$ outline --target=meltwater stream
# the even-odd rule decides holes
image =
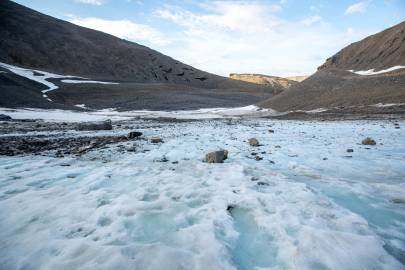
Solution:
[[[405,269],[405,122],[399,122],[399,129],[390,121],[313,122],[258,120],[204,121],[179,123],[139,124],[139,130],[147,137],[157,135],[163,138],[164,143],[156,145],[143,141],[136,141],[136,152],[120,152],[116,145],[77,157],[56,158],[45,156],[0,157],[0,269],[357,269]],[[229,158],[224,164],[206,164],[201,161],[206,152],[223,148],[229,150]],[[373,137],[378,145],[369,147],[359,144],[364,137]],[[256,137],[262,146],[252,148],[246,141],[251,137]],[[125,133],[128,131],[118,130],[110,133]],[[257,162],[256,155],[264,158]],[[133,146],[124,142],[125,147]]]

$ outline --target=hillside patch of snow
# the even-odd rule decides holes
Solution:
[[[84,104],[78,104],[73,106],[78,107],[83,109],[87,109],[86,105]]]
[[[95,81],[89,80],[78,80],[64,79],[66,80],[61,80],[61,82],[71,84],[108,84],[115,85],[120,83],[112,82]]]
[[[300,112],[302,112],[312,114],[320,113],[328,111],[330,109],[324,108],[316,108],[318,109],[306,110],[301,110],[289,111],[289,113]]]
[[[88,80],[84,78],[76,76],[56,74],[38,70],[23,68],[16,66],[0,62],[0,67],[7,69],[11,72],[15,74],[37,82],[46,86],[48,88],[41,91],[43,94],[42,96],[49,101],[52,102],[46,93],[55,90],[59,88],[57,85],[47,80],[49,79],[66,79],[61,82],[68,83],[87,83],[110,84],[117,84],[119,83],[108,82],[94,81]],[[68,78],[79,78],[84,80],[79,80],[67,79]]]
[[[18,75],[37,82],[42,84],[48,87],[47,89],[43,90],[42,89],[42,93],[46,93],[53,90],[58,89],[58,86],[51,82],[47,81],[47,79],[54,78],[72,78],[76,76],[63,75],[55,74],[47,72],[36,70],[23,68],[7,64],[0,62],[0,67],[6,68],[7,69],[11,72]]]
[[[400,69],[404,69],[405,67],[405,66],[398,65],[390,68],[378,71],[374,71],[374,69],[372,69],[364,71],[360,71],[348,70],[348,71],[356,74],[365,76],[381,74],[389,72]]]
[[[401,106],[405,105],[405,103],[379,103],[375,104],[369,106],[376,107],[386,107]]]

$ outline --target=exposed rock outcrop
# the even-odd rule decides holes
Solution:
[[[308,78],[310,76],[289,76],[284,78],[286,78],[286,79],[298,82],[301,82]]]
[[[268,85],[278,89],[282,89],[283,90],[288,88],[293,85],[297,84],[297,81],[284,78],[275,76],[271,76],[259,74],[243,74],[231,73],[229,77],[232,79],[237,80],[244,81],[257,84],[264,85]]]
[[[86,122],[78,124],[77,129],[77,130],[84,131],[104,130],[111,130],[113,129],[111,120],[105,120],[107,121],[99,122]]]

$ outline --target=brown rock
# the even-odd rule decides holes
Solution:
[[[369,137],[365,138],[363,141],[362,139],[362,144],[365,145],[376,145],[376,141],[373,139]]]
[[[221,150],[217,151],[211,152],[207,154],[206,155],[204,161],[208,163],[221,163],[228,158],[228,151],[226,150]]]
[[[248,141],[251,146],[259,146],[259,141],[255,138],[250,138]]]
[[[160,143],[164,142],[163,141],[160,137],[152,137],[150,140],[150,142],[155,144]]]

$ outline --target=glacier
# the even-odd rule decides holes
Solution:
[[[100,134],[122,135],[134,130],[142,131],[145,137],[160,136],[164,142],[160,144],[152,144],[146,140],[126,142],[93,151],[81,156],[68,156],[57,158],[47,155],[27,155],[15,157],[0,157],[0,269],[244,269],[405,269],[405,121],[280,121],[268,119],[237,119],[166,122],[137,119],[132,120],[124,119],[122,127],[111,131],[83,132],[59,132],[59,136],[88,136]],[[222,164],[209,164],[201,162],[205,154],[217,149],[227,149],[230,157]],[[364,137],[373,137],[378,143],[374,146],[365,146],[360,143]],[[257,138],[262,146],[252,147],[246,141],[252,137]],[[252,153],[262,156],[264,160],[256,161]],[[134,146],[135,152],[119,151]],[[348,154],[347,148],[355,150]]]

